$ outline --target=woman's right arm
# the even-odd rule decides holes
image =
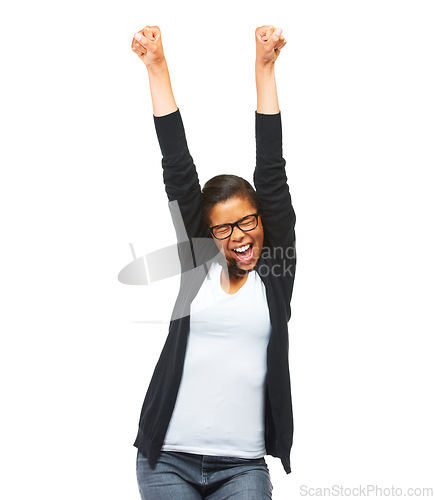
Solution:
[[[147,27],[135,34],[132,44],[132,49],[147,67],[153,107],[153,113],[155,117],[164,116],[177,110],[177,106],[174,97],[171,85],[167,63],[164,54],[160,30],[157,26]]]
[[[286,43],[280,29],[276,30],[273,26],[263,26],[256,29],[255,35],[256,41],[256,53],[255,70],[257,94],[256,129],[256,166],[254,174],[254,181],[261,204],[263,222],[268,242],[272,247],[286,249],[295,245],[295,215],[288,186],[285,168],[286,164],[282,151],[282,135],[281,116],[278,101],[275,73],[275,62]]]
[[[147,67],[152,101],[155,127],[162,155],[163,176],[167,195],[170,202],[177,202],[182,218],[182,222],[190,239],[200,237],[201,201],[201,190],[195,166],[187,145],[183,124],[180,113],[175,101],[171,85],[168,68],[163,49],[160,30],[157,26],[149,27],[149,26],[135,34],[132,43],[132,49]],[[177,233],[179,222],[174,220]]]

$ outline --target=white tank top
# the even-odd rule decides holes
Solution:
[[[250,272],[244,285],[233,296],[224,292],[220,283],[221,265],[214,261],[208,275],[191,305],[190,328],[183,373],[175,406],[162,448],[166,451],[176,451],[206,455],[229,456],[245,458],[259,458],[265,455],[264,424],[265,383],[267,364],[267,349],[271,326],[265,288],[258,274],[254,271]]]

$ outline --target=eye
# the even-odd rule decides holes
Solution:
[[[216,237],[223,237],[231,232],[231,226],[229,225],[222,225],[215,227],[213,231]]]
[[[239,226],[243,229],[253,229],[256,225],[256,217],[252,215],[253,216],[248,216],[244,218],[239,222]]]

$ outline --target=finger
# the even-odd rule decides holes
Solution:
[[[265,32],[265,33],[262,38],[262,41],[266,43],[267,41],[268,43],[272,35],[275,30],[274,26],[268,26]]]
[[[154,42],[153,42],[139,32],[134,35],[135,41],[140,45],[136,46],[135,44],[136,48],[143,50],[143,49],[152,51],[154,48]]]
[[[271,38],[273,34],[276,30],[277,29],[273,26],[271,25],[267,27],[265,38],[265,41],[269,41]]]
[[[133,44],[132,47],[132,51],[136,54],[140,56],[145,55],[147,52],[147,50],[142,47],[138,46],[140,47],[136,46],[140,44]]]
[[[287,42],[286,41],[284,37],[280,37],[279,42],[278,41],[275,47],[275,51],[276,49],[280,50],[285,46]]]
[[[156,40],[155,39],[154,33],[151,27],[148,26],[144,28],[143,33],[146,38],[152,41]]]
[[[142,32],[139,32],[135,34],[132,40],[131,48],[136,52],[146,52],[146,50],[139,42],[137,38],[137,37],[142,36]]]
[[[274,29],[272,34],[271,34],[267,43],[275,47],[273,48],[276,48],[279,44],[281,37],[282,29],[280,28],[276,29]]]
[[[150,27],[149,27],[152,33],[153,38],[156,42],[161,36],[161,32],[159,27],[157,26],[152,26]]]
[[[262,41],[267,41],[269,37],[273,30],[273,27],[269,25],[263,25],[265,26],[258,27],[255,31],[256,38],[257,38]]]
[[[145,63],[146,55],[146,53],[142,53],[133,48],[133,52],[138,56],[141,61]]]
[[[280,52],[282,49],[286,44],[286,42],[284,43],[276,49],[274,50],[278,50]]]
[[[146,54],[147,50],[147,49],[142,46],[135,37],[134,37],[132,41],[131,47],[133,51],[134,52],[138,55],[142,55]]]
[[[261,35],[259,34],[264,34],[270,26],[264,25],[263,26],[257,27],[255,31],[256,34]]]
[[[282,46],[274,48],[274,53],[277,55],[275,56],[279,56],[283,47],[286,45],[286,41]]]

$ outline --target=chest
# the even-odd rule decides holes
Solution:
[[[251,342],[268,340],[271,330],[270,317],[265,288],[260,278],[255,272],[249,273],[247,280],[237,292],[232,294],[224,293],[220,283],[221,266],[215,265],[211,269],[208,277],[203,284],[191,305],[190,318],[191,334],[220,340],[229,339],[233,342],[247,340]]]

